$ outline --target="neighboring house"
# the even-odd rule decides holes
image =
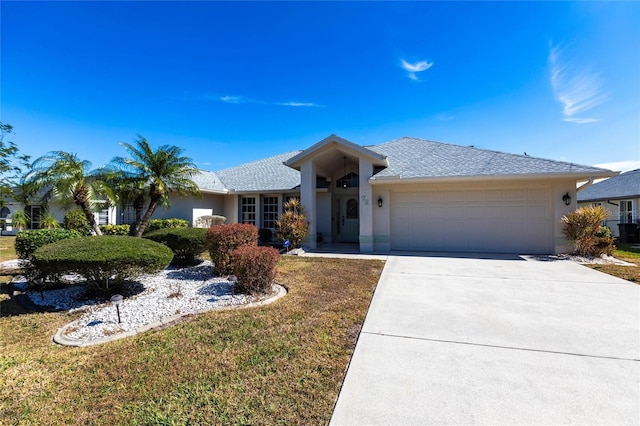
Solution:
[[[610,228],[615,236],[619,236],[619,228],[618,224],[640,224],[640,169],[626,172],[594,184],[578,192],[578,207],[600,205],[609,211],[609,215],[606,221],[606,225]]]
[[[194,222],[204,214],[217,214],[227,217],[227,223],[248,223],[273,230],[284,201],[291,197],[300,197],[309,221],[309,236],[304,245],[315,249],[321,235],[324,242],[358,242],[361,252],[401,250],[516,253],[562,253],[572,249],[562,234],[561,217],[576,208],[576,182],[614,176],[616,172],[594,167],[405,137],[375,146],[361,146],[333,135],[304,150],[291,152],[215,172],[203,171],[194,179],[202,191],[203,197],[172,197],[172,206],[166,210],[159,209],[153,217],[180,217]],[[117,215],[119,223],[131,219],[130,209]]]

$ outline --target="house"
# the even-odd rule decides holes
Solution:
[[[622,228],[635,229],[636,227],[628,225],[640,225],[640,169],[629,171],[594,184],[578,192],[578,207],[599,205],[607,209],[609,214],[605,224],[611,229],[614,236],[620,236],[619,228],[619,224],[623,224]]]
[[[361,146],[333,134],[304,150],[290,152],[215,172],[203,171],[193,178],[202,190],[202,197],[173,197],[170,209],[157,211],[155,217],[180,217],[195,222],[201,215],[218,214],[227,217],[227,223],[248,223],[273,230],[284,201],[291,197],[300,197],[309,221],[309,235],[305,243],[308,248],[316,248],[320,241],[358,243],[361,252],[382,252],[398,250],[516,253],[559,253],[571,250],[571,246],[563,237],[560,217],[576,208],[576,188],[577,182],[614,176],[616,172],[594,167],[406,137],[373,146]],[[118,223],[130,221],[132,212],[129,208],[116,214]]]

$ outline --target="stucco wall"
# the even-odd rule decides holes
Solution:
[[[193,209],[213,209],[212,214],[222,214],[224,204],[223,195],[211,194],[202,194],[202,197],[187,196],[185,197],[171,196],[171,206],[166,210],[160,207],[157,208],[152,218],[179,218],[187,220],[190,224],[195,219],[193,216]]]

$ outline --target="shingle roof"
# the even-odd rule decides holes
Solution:
[[[578,192],[578,201],[604,200],[611,199],[633,198],[640,197],[640,169],[626,172],[619,175],[597,183]]]
[[[246,191],[262,191],[283,190],[292,189],[300,185],[300,172],[284,165],[283,162],[300,153],[301,151],[290,152],[229,168],[216,172],[216,174],[222,181],[226,188],[239,192]]]
[[[506,176],[532,174],[542,174],[605,173],[609,170],[594,167],[545,159],[524,155],[518,155],[464,146],[455,145],[407,137],[403,137],[395,140],[368,148],[374,151],[388,156],[389,167],[375,175],[373,179],[384,177],[415,178],[428,178],[461,176],[465,177],[478,176]]]
[[[224,185],[217,175],[213,172],[203,170],[199,170],[199,174],[192,176],[192,180],[196,183],[201,190],[209,192],[225,192],[226,189]]]
[[[586,176],[611,176],[609,170],[566,162],[545,159],[524,155],[519,155],[407,137],[403,137],[379,145],[363,147],[386,157],[390,166],[375,175],[370,179],[398,178],[402,179],[425,178],[510,176],[572,174]],[[202,177],[202,184],[198,183],[203,190],[233,190],[237,192],[270,191],[288,190],[300,186],[300,172],[283,164],[283,163],[304,151],[293,151],[218,171]],[[209,188],[209,181],[213,187]]]

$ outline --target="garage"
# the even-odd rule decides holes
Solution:
[[[392,192],[390,225],[391,231],[391,249],[398,250],[473,252],[513,253],[553,253],[553,242],[551,188],[510,188],[508,189],[471,189]]]

